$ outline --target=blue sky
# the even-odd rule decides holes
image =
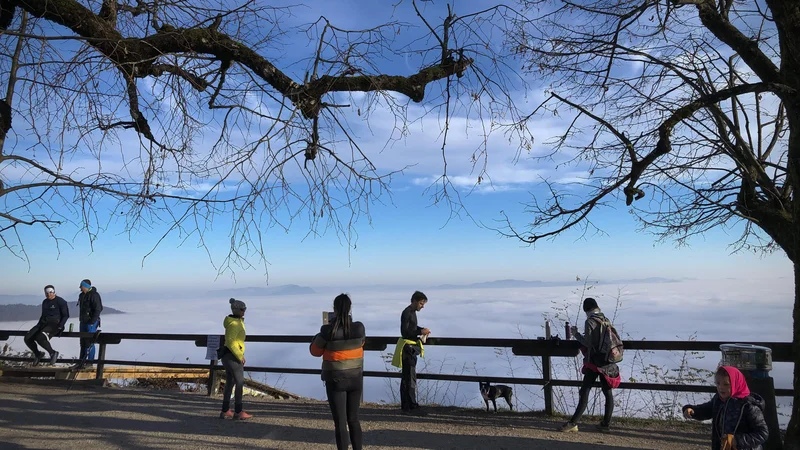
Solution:
[[[792,266],[782,253],[765,257],[744,253],[731,255],[727,245],[734,238],[720,231],[693,240],[691,247],[677,248],[670,244],[654,245],[651,235],[635,232],[636,224],[623,205],[616,210],[597,215],[594,221],[609,234],[580,240],[573,234],[529,247],[477,226],[470,220],[447,220],[449,211],[430,206],[418,187],[395,194],[395,204],[375,209],[373,226],[361,225],[356,249],[349,249],[332,234],[305,238],[305,230],[298,229],[288,233],[276,230],[268,233],[269,284],[334,285],[413,284],[465,283],[510,278],[533,280],[565,280],[590,275],[595,279],[625,279],[658,276],[668,277],[719,278],[735,277],[772,278],[791,276]],[[52,283],[72,291],[82,278],[90,278],[102,290],[175,290],[193,288],[263,285],[266,281],[263,268],[236,271],[236,284],[228,274],[218,277],[204,250],[190,243],[179,247],[174,239],[166,242],[142,265],[142,258],[155,242],[155,235],[139,235],[130,243],[126,236],[103,234],[91,253],[85,237],[77,237],[74,249],[64,248],[57,259],[53,244],[40,234],[32,233],[27,237],[31,267],[4,254],[0,255],[2,293],[38,293],[44,284]],[[468,200],[470,213],[489,222],[503,208],[510,210],[527,196],[521,192],[472,195]],[[219,234],[220,252],[224,252],[227,236]]]
[[[593,215],[593,222],[609,235],[582,238],[572,231],[531,248],[476,224],[492,226],[504,210],[519,226],[531,218],[523,214],[521,203],[530,200],[530,191],[541,194],[540,179],[565,180],[579,176],[585,168],[536,162],[524,157],[516,165],[512,163],[517,150],[498,134],[490,139],[489,171],[494,185],[484,184],[466,197],[477,177],[468,159],[481,140],[474,131],[465,135],[464,128],[476,125],[467,119],[455,121],[449,139],[448,168],[455,186],[460,188],[470,217],[450,219],[447,205],[432,206],[424,190],[442,171],[438,120],[430,116],[411,128],[409,137],[382,151],[392,119],[379,109],[372,118],[369,129],[350,113],[360,142],[380,169],[391,170],[415,164],[392,182],[393,198],[372,207],[372,223],[362,219],[357,226],[356,248],[348,247],[334,232],[309,237],[307,224],[299,220],[288,233],[276,228],[261,231],[265,233],[268,268],[235,269],[236,287],[265,284],[268,274],[270,284],[333,285],[470,283],[504,278],[558,280],[589,275],[596,279],[625,279],[657,276],[707,278],[743,277],[772,278],[791,276],[792,266],[782,252],[773,255],[731,254],[728,245],[738,238],[739,229],[718,230],[691,241],[691,247],[677,249],[670,243],[655,246],[652,235],[637,232],[635,221],[622,203]],[[164,229],[134,235],[130,241],[118,225],[113,225],[96,240],[93,252],[85,236],[77,235],[71,248],[63,244],[59,256],[52,241],[39,229],[20,229],[30,264],[0,251],[0,293],[38,293],[44,284],[64,285],[67,291],[77,290],[79,279],[90,278],[101,290],[152,290],[234,286],[230,273],[220,275],[194,237],[182,243],[178,236],[170,236],[142,266],[142,257],[152,248]],[[344,2],[307,2],[311,7],[298,9],[294,18],[298,23],[312,21],[323,14],[338,26],[355,28],[382,23],[392,18],[391,8],[374,2],[353,0]],[[224,257],[231,239],[223,218],[206,237],[211,255],[217,263]],[[565,125],[559,117],[537,122],[532,132],[541,143]],[[409,2],[402,2],[393,18],[419,25]],[[406,61],[391,60],[380,67],[390,73],[410,73]],[[458,13],[472,12],[494,3],[486,1],[458,2]],[[283,68],[297,61],[285,55],[275,63]],[[534,89],[518,97],[539,98],[541,91]],[[536,145],[531,156],[547,151],[544,145]],[[441,15],[428,8],[429,18]],[[71,237],[76,230],[64,229],[65,235]],[[302,72],[303,64],[290,71]],[[412,115],[422,113],[411,108]]]

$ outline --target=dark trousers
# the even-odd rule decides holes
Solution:
[[[24,338],[25,343],[34,355],[42,356],[42,354],[37,347],[37,343],[51,355],[55,352],[50,343],[50,338],[58,331],[58,324],[41,324],[37,323],[26,335]]]
[[[95,347],[93,338],[81,338],[80,341],[81,351],[80,356],[82,360],[89,361],[93,361],[95,358]],[[83,322],[79,323],[79,331],[82,332],[95,333],[99,327],[100,319],[93,323]]]
[[[236,387],[234,397],[235,412],[240,413],[243,407],[242,402],[244,382],[244,372],[242,363],[238,361],[232,353],[227,352],[222,358],[222,364],[226,371],[226,380],[223,395],[222,411],[227,412],[230,408],[230,399],[234,384]]]
[[[363,376],[336,379],[326,382],[326,388],[327,396],[334,422],[337,450],[348,450],[348,434],[353,450],[362,450],[362,431],[358,415],[363,389]]]
[[[605,410],[602,424],[606,426],[610,425],[612,415],[614,408],[613,392],[605,378],[599,373],[586,370],[580,391],[580,397],[578,405],[574,414],[570,420],[570,423],[577,424],[587,407],[590,392],[595,381],[600,377],[601,387],[602,391],[605,397]]]
[[[419,407],[417,400],[417,376],[416,371],[417,357],[420,353],[420,346],[414,345],[406,344],[402,351],[402,375],[400,389],[401,406],[404,411],[408,411]]]

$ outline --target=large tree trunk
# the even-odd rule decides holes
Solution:
[[[800,388],[800,357],[800,264],[794,262],[794,271],[795,295],[793,313],[793,341],[794,367],[793,385],[794,393],[791,417],[787,431],[784,447],[785,450],[800,450]]]

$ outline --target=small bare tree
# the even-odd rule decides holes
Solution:
[[[390,111],[395,127],[388,144],[409,132],[409,104],[420,104],[425,114],[439,115],[442,126],[442,148],[430,148],[444,156],[452,116],[481,121],[486,125],[474,158],[478,178],[485,168],[487,138],[500,114],[521,120],[509,92],[520,83],[493,53],[509,11],[502,6],[460,15],[450,7],[438,16],[425,12],[431,2],[406,1],[386,8],[388,18],[400,7],[418,19],[416,26],[398,21],[368,24],[358,30],[346,30],[304,8],[273,7],[264,1],[246,0],[223,9],[218,2],[173,0],[0,0],[0,73],[7,92],[0,109],[0,247],[27,261],[21,227],[45,227],[57,244],[68,243],[63,225],[77,226],[92,241],[115,220],[129,233],[156,230],[166,236],[196,239],[203,247],[212,224],[230,226],[230,252],[216,267],[221,273],[236,266],[249,268],[252,258],[265,261],[264,229],[276,226],[288,229],[299,220],[313,234],[332,229],[349,244],[355,244],[355,225],[386,190],[391,177],[405,167],[381,168],[371,161],[382,148],[363,148],[352,124],[354,119],[368,122],[375,110]],[[444,163],[442,175],[434,185],[434,199],[458,206]],[[417,66],[403,74],[384,73],[387,67],[402,67]]]
[[[507,221],[501,232],[531,244],[573,228],[591,233],[599,231],[591,222],[591,212],[622,198],[645,229],[654,232],[661,240],[674,239],[681,245],[691,237],[713,229],[739,225],[743,233],[733,245],[735,250],[784,251],[794,265],[795,281],[794,325],[795,387],[800,386],[800,205],[797,194],[800,180],[800,1],[788,0],[522,0],[525,19],[518,21],[507,38],[528,71],[550,82],[547,98],[527,120],[537,118],[542,113],[562,115],[569,128],[551,141],[560,156],[566,155],[585,172],[582,180],[566,190],[552,183],[546,200],[533,199],[528,208],[534,217],[527,229]],[[795,392],[786,448],[800,449],[800,390]]]

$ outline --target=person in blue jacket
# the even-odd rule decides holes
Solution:
[[[80,284],[81,293],[78,300],[80,332],[96,333],[100,325],[100,314],[103,309],[101,297],[97,290],[91,283],[90,279],[83,279]],[[95,347],[93,338],[80,338],[80,359],[79,366],[84,365],[86,361],[93,361],[95,358]]]

